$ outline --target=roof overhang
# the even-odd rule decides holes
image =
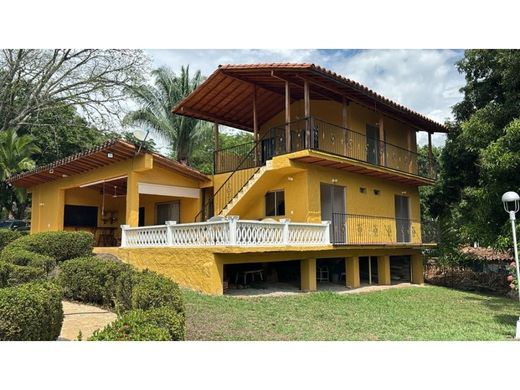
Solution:
[[[285,82],[289,83],[291,98],[294,102],[303,99],[304,91],[303,86],[305,81],[309,82],[311,99],[332,100],[341,102],[345,99],[359,104],[410,125],[419,131],[436,132],[448,132],[445,126],[384,97],[356,82],[313,64],[253,64],[251,65],[222,65],[203,83],[191,94],[174,107],[171,111],[177,114],[214,122],[241,129],[251,131],[253,127],[253,96],[256,88],[256,101],[257,119],[259,127],[285,108]]]
[[[119,140],[112,140],[101,145],[77,154],[66,157],[44,166],[38,167],[32,170],[15,175],[5,181],[19,188],[29,188],[37,185],[80,174],[122,161],[132,159],[136,157],[136,147],[132,144]],[[206,181],[210,179],[207,176],[194,169],[156,153],[150,153],[153,157],[155,165],[175,172],[188,177],[201,181]],[[145,153],[148,151],[142,150],[141,153]]]

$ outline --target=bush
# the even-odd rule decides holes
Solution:
[[[55,268],[56,264],[55,259],[49,256],[29,251],[14,245],[6,247],[2,253],[2,261],[8,262],[20,266],[28,266],[41,269],[48,273]]]
[[[94,238],[92,234],[87,232],[76,232],[55,231],[51,232],[43,232],[21,237],[10,243],[6,246],[2,252],[2,257],[11,255],[10,252],[17,250],[24,250],[53,258],[57,263],[67,260],[91,255],[94,243]]]
[[[161,307],[148,310],[134,310],[126,313],[100,331],[96,331],[90,340],[95,341],[175,341],[184,340],[185,334],[184,318],[174,308],[166,307]]]
[[[49,283],[29,283],[20,286],[0,289],[0,340],[18,340],[22,341],[31,340],[56,340],[60,334],[63,321],[62,294],[61,289],[56,285]]]
[[[15,240],[26,234],[26,232],[13,231],[9,229],[0,229],[0,253],[6,245]]]
[[[39,280],[41,281],[45,280],[47,275],[44,269],[30,266],[23,266],[2,262],[0,262],[0,288],[8,287],[26,283]]]
[[[85,257],[71,260],[65,262],[61,265],[59,274],[57,279],[58,283],[63,289],[65,297],[69,299],[107,306],[114,308],[118,281],[121,274],[130,272],[131,268],[126,264],[94,257]]]
[[[147,270],[137,274],[134,277],[132,292],[132,309],[141,309],[145,310],[165,306],[171,307],[184,317],[185,313],[185,308],[182,294],[180,289],[175,282],[168,278]]]

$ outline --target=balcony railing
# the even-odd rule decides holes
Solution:
[[[273,221],[240,220],[236,217],[228,217],[220,221],[178,224],[174,222],[168,222],[164,225],[136,227],[122,226],[122,247],[136,248],[143,247],[200,247],[233,246],[251,247],[266,246],[318,246],[330,244],[330,222],[316,223],[308,223],[290,222],[289,220]]]
[[[381,245],[384,244],[416,244],[435,243],[438,229],[434,221],[423,221],[414,219],[396,218],[351,214],[337,213],[333,213],[331,224],[331,241],[334,245],[367,244]]]
[[[266,132],[258,145],[254,142],[216,151],[215,156],[215,173],[231,172],[237,169],[238,165],[242,165],[241,169],[264,165],[266,161],[276,156],[307,149],[317,150],[387,168],[424,177],[435,178],[435,173],[425,160],[419,158],[418,153],[382,140],[370,137],[365,134],[333,124],[317,118],[309,117],[292,122],[288,124],[290,140],[286,143],[286,129],[285,125],[274,127]],[[258,150],[253,153],[247,153],[256,146]]]

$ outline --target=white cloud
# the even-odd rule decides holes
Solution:
[[[302,62],[313,63],[324,67],[363,84],[381,94],[439,122],[452,118],[451,107],[462,98],[458,89],[464,85],[464,78],[455,69],[455,62],[462,57],[463,52],[451,50],[279,50],[149,50],[148,53],[156,66],[167,66],[177,71],[183,65],[189,64],[192,70],[200,69],[205,76],[211,74],[220,64],[237,63]],[[436,145],[442,145],[445,141],[445,134],[435,134],[432,141]],[[418,133],[418,143],[423,144],[427,142],[426,134]]]

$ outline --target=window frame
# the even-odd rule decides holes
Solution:
[[[277,189],[275,190],[271,190],[266,192],[264,198],[264,213],[266,217],[283,217],[286,215],[285,198],[285,189]],[[270,215],[267,208],[268,207],[267,198],[268,194],[274,194],[274,214]],[[278,211],[278,193],[282,193],[283,195],[283,214],[279,214]]]

